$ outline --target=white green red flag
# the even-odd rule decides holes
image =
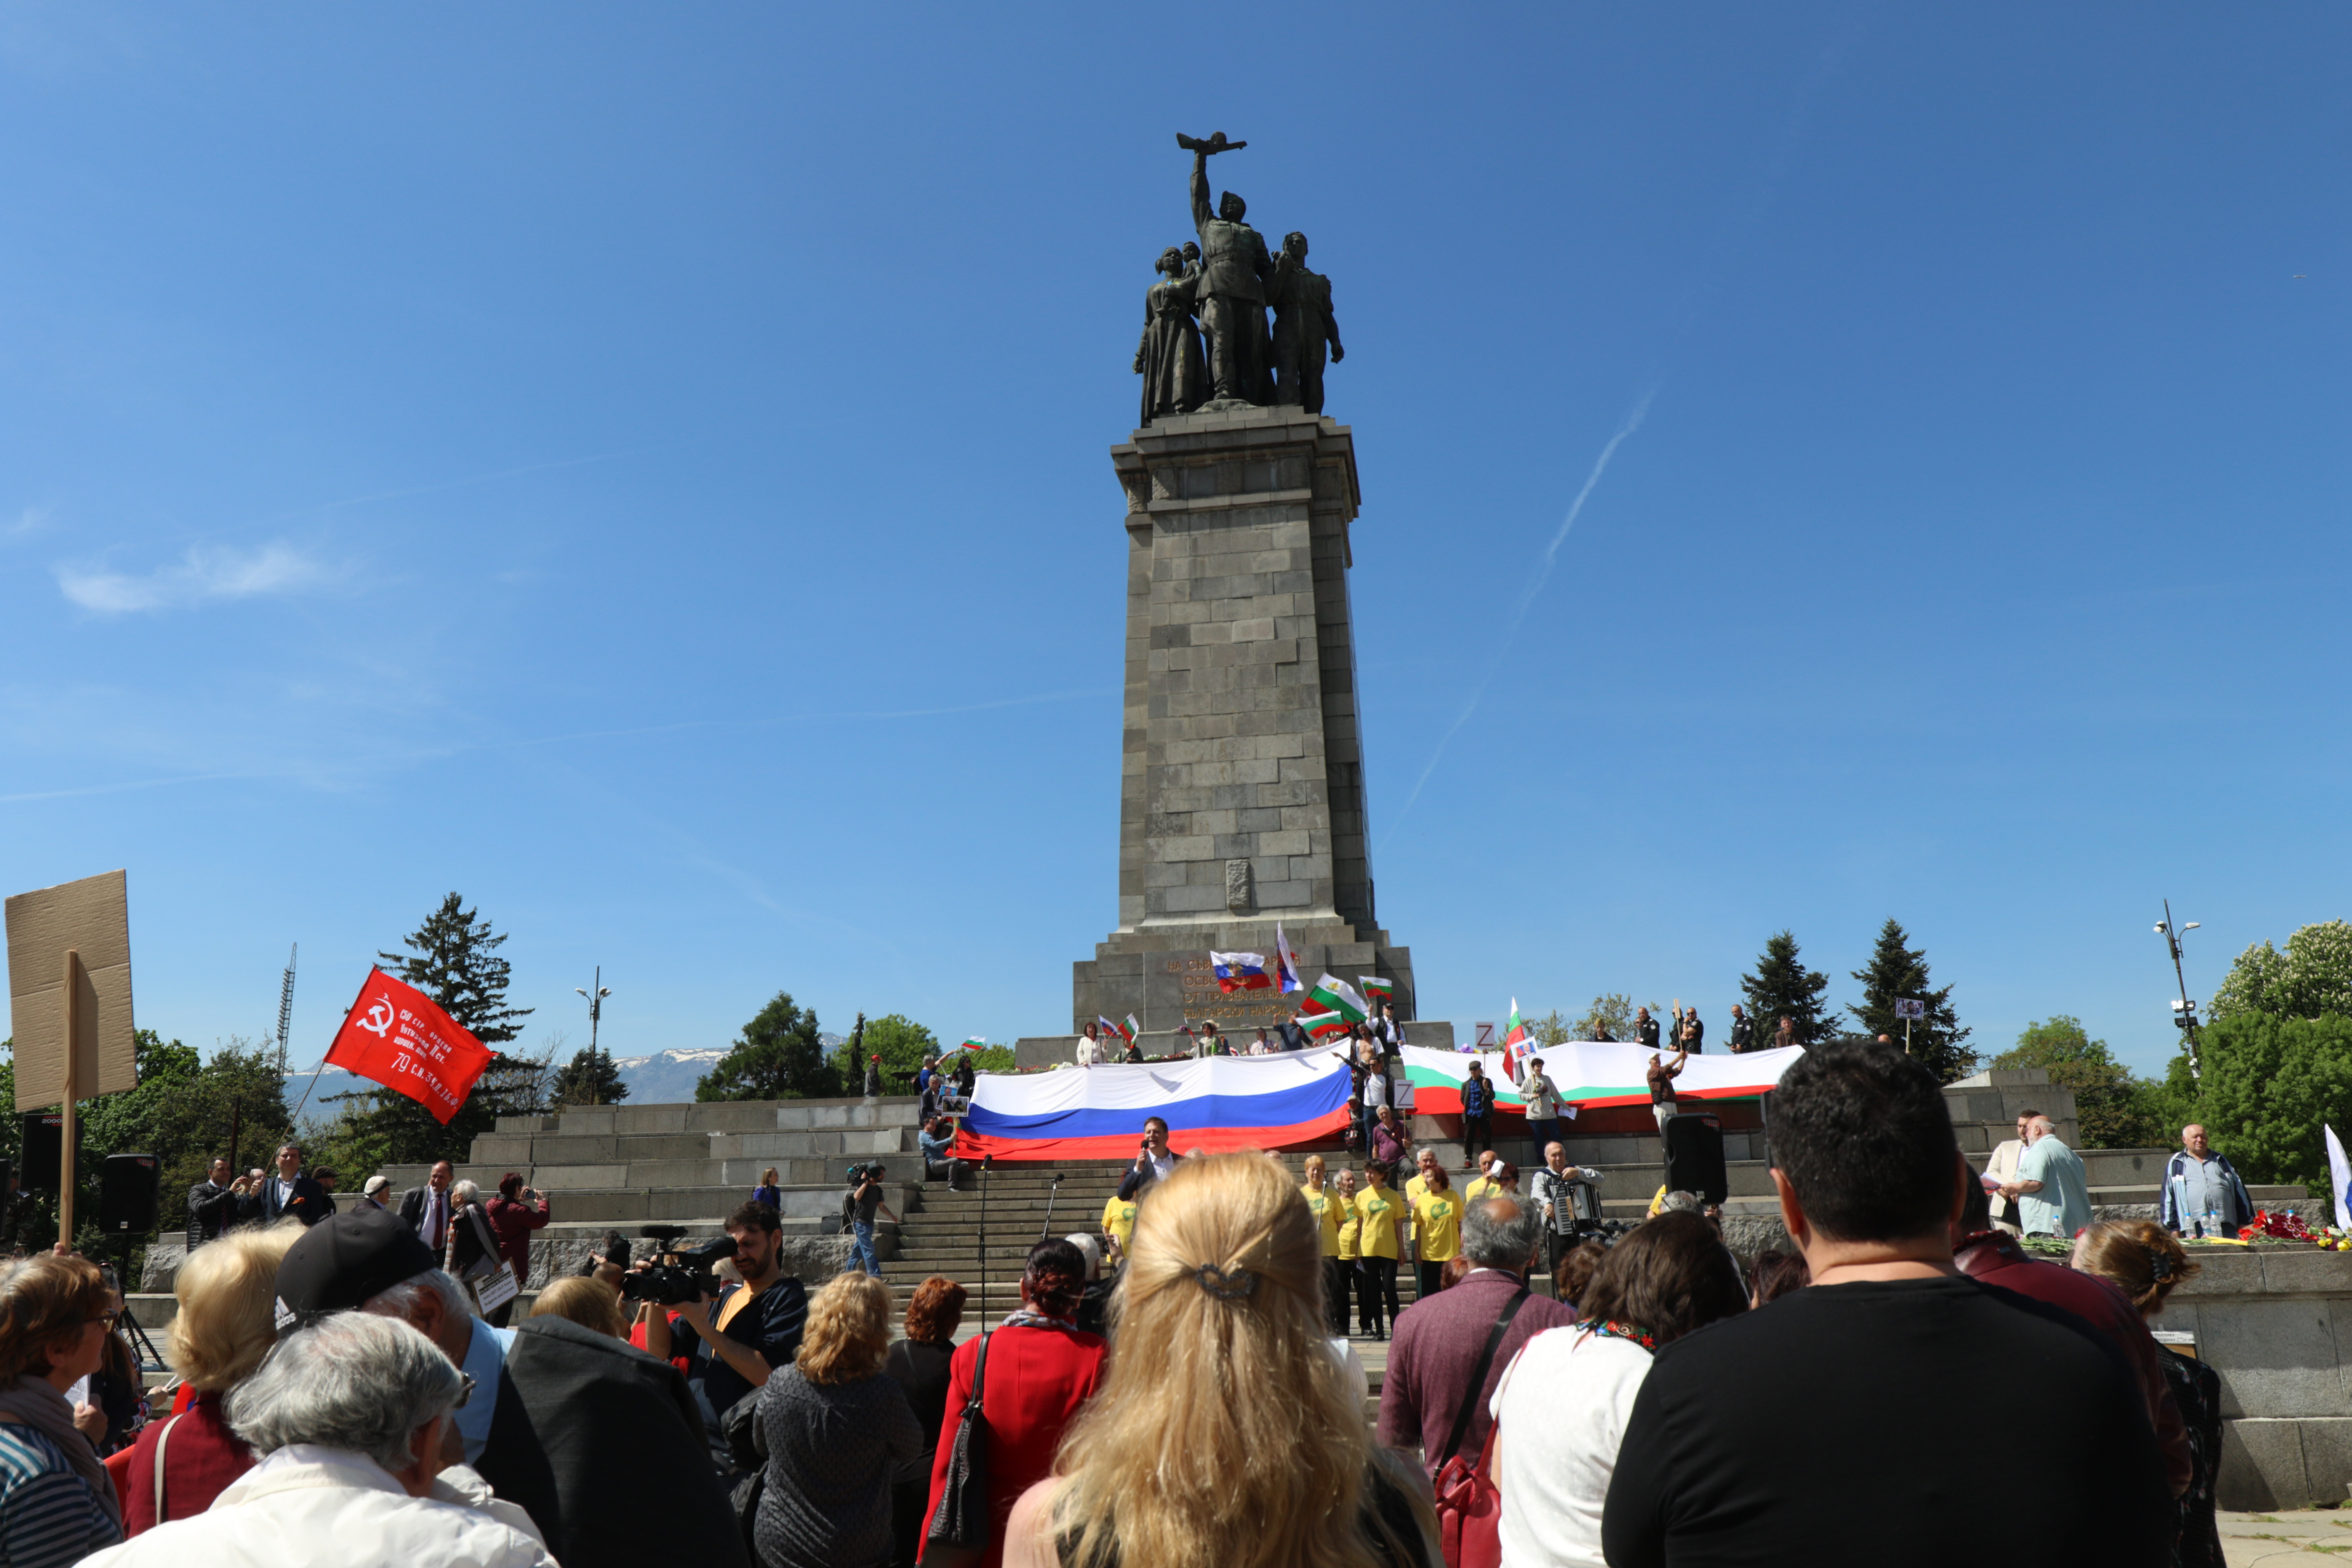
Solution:
[[[1522,1051],[1534,1044],[1529,1032],[1522,1019],[1515,996],[1511,1002],[1509,1013],[1503,1037],[1503,1044],[1507,1049],[1515,1046],[1521,1047]]]
[[[1319,1038],[1344,1032],[1350,1027],[1350,1022],[1345,1016],[1336,1010],[1316,1010],[1311,1003],[1307,1007],[1303,1007],[1297,1018],[1297,1023],[1311,1037]]]
[[[1360,976],[1359,984],[1364,995],[1370,1002],[1381,1003],[1393,1001],[1393,982],[1386,978],[1375,976]]]
[[[1307,1005],[1310,1010],[1335,1012],[1350,1024],[1364,1022],[1369,1015],[1369,1009],[1362,996],[1344,981],[1326,973],[1318,980],[1309,994]]]
[[[987,1049],[988,1042],[982,1037],[969,1037],[961,1044],[959,1048],[976,1051]]]
[[[1140,1031],[1140,1026],[1135,1016],[1131,1012],[1118,1030],[1123,1040],[1129,1045],[1133,1046]]]

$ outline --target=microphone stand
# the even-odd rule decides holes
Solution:
[[[1048,1203],[1039,1240],[1045,1240],[1051,1234],[1051,1218],[1059,1186],[1064,1179],[1063,1173],[1056,1172],[1050,1177]]]

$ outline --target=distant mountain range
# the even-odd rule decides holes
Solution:
[[[613,1063],[629,1089],[627,1104],[658,1104],[693,1101],[698,1081],[728,1053],[726,1048],[686,1047],[667,1049],[648,1055],[614,1058]],[[321,1071],[300,1116],[304,1121],[331,1119],[342,1108],[322,1103],[333,1096],[377,1087],[340,1068],[330,1066]],[[299,1073],[290,1076],[287,1087],[289,1108],[301,1100],[310,1078]],[[821,1032],[819,1041],[829,1053],[846,1042],[846,1036]]]

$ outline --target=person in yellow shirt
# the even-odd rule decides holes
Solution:
[[[1333,1321],[1343,1336],[1347,1331],[1350,1295],[1357,1295],[1360,1306],[1361,1295],[1359,1286],[1360,1222],[1354,1205],[1357,1194],[1355,1173],[1345,1169],[1338,1175],[1338,1284],[1333,1301]]]
[[[1445,1264],[1460,1254],[1462,1202],[1453,1191],[1443,1168],[1433,1170],[1421,1197],[1412,1204],[1416,1232],[1416,1251],[1418,1265],[1418,1300],[1433,1296],[1441,1289]]]
[[[1356,1196],[1355,1204],[1360,1221],[1360,1317],[1364,1318],[1371,1338],[1383,1341],[1401,1309],[1394,1279],[1400,1252],[1400,1226],[1406,1211],[1402,1194],[1387,1184],[1392,1169],[1383,1162],[1369,1161],[1364,1166],[1368,1186]]]
[[[1318,1223],[1326,1287],[1327,1308],[1336,1335],[1346,1335],[1345,1304],[1347,1298],[1340,1278],[1339,1236],[1341,1202],[1336,1191],[1326,1185],[1326,1163],[1320,1154],[1310,1154],[1304,1163],[1305,1184],[1300,1192]]]
[[[1465,1185],[1462,1195],[1465,1205],[1502,1192],[1501,1185],[1493,1173],[1497,1162],[1494,1151],[1488,1150],[1480,1152],[1476,1160],[1476,1167],[1480,1173]]]
[[[1106,1202],[1101,1219],[1100,1229],[1109,1244],[1109,1262],[1114,1267],[1124,1259],[1131,1237],[1139,1205],[1136,1201],[1113,1195]]]
[[[1405,1203],[1406,1218],[1410,1222],[1417,1212],[1419,1203],[1427,1191],[1429,1173],[1438,1164],[1434,1152],[1425,1147],[1416,1154],[1417,1173],[1406,1180],[1402,1189]]]

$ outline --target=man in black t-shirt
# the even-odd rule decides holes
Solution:
[[[782,1272],[779,1215],[764,1203],[746,1202],[730,1214],[725,1229],[737,1245],[735,1263],[745,1283],[725,1285],[717,1298],[681,1305],[678,1319],[695,1333],[688,1383],[707,1428],[714,1457],[724,1469],[732,1463],[720,1422],[729,1407],[766,1383],[772,1373],[793,1361],[806,1323],[806,1295],[801,1281]]]
[[[2143,1394],[2116,1346],[2070,1312],[1966,1279],[1953,1266],[1948,1232],[1973,1174],[1958,1152],[1936,1077],[1900,1051],[1864,1042],[1813,1047],[1782,1076],[1773,1096],[1771,1151],[1781,1215],[1809,1265],[1811,1285],[1753,1311],[1717,1322],[1660,1349],[1633,1404],[1605,1504],[1601,1544],[1613,1568],[1870,1564],[1969,1568],[2016,1557],[2023,1527],[2035,1562],[2138,1565],[2168,1563],[2176,1523]],[[1987,1458],[2005,1459],[2019,1484],[2016,1509],[1985,1507],[1979,1479]],[[1771,1442],[1724,1415],[1733,1410],[1770,1411]],[[1986,1397],[1997,1388],[2028,1391],[2018,1400]]]

